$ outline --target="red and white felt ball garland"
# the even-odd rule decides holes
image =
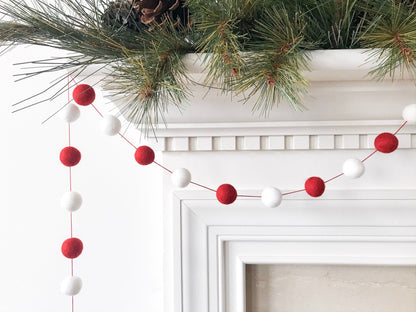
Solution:
[[[399,143],[396,135],[407,123],[416,125],[416,104],[406,106],[402,114],[404,122],[395,133],[382,133],[377,136],[374,142],[375,151],[362,160],[354,158],[347,159],[343,164],[341,173],[325,181],[319,177],[310,177],[305,181],[303,189],[284,193],[272,186],[266,187],[259,196],[238,194],[234,186],[226,183],[219,186],[216,190],[192,181],[192,174],[186,168],[178,168],[172,171],[155,161],[155,154],[152,148],[144,145],[137,147],[120,133],[121,123],[119,119],[112,115],[102,115],[93,104],[95,97],[94,89],[86,84],[78,84],[73,91],[73,100],[80,106],[92,106],[102,118],[100,124],[100,128],[103,133],[110,136],[118,135],[135,148],[134,158],[138,164],[145,166],[155,163],[170,174],[172,183],[175,187],[183,188],[191,184],[201,187],[216,193],[217,200],[224,205],[232,204],[239,197],[248,197],[259,198],[266,207],[274,208],[280,205],[284,196],[304,191],[312,197],[320,197],[325,191],[326,183],[338,178],[344,175],[354,179],[361,177],[365,171],[364,162],[377,152],[390,153],[397,149]],[[61,150],[59,157],[63,165],[69,167],[69,191],[61,196],[61,207],[70,212],[71,236],[63,242],[61,249],[63,255],[71,260],[71,275],[64,279],[61,285],[61,292],[72,297],[72,311],[74,306],[73,296],[79,293],[82,287],[82,279],[74,275],[73,268],[73,260],[82,254],[83,244],[79,238],[73,237],[72,228],[72,213],[78,211],[82,204],[82,196],[77,192],[72,190],[71,168],[79,163],[81,159],[81,152],[70,144],[70,124],[78,119],[80,115],[80,111],[77,105],[69,104],[59,113],[62,120],[68,123],[69,135],[69,145]]]
[[[80,209],[82,205],[82,195],[72,189],[72,167],[77,165],[81,159],[81,152],[76,148],[71,145],[71,123],[75,122],[80,117],[80,111],[77,105],[69,103],[60,113],[61,119],[68,124],[68,146],[63,148],[59,154],[59,158],[62,164],[69,168],[69,190],[62,195],[60,204],[62,208],[69,212],[70,216],[70,237],[63,242],[61,247],[61,251],[64,257],[70,259],[70,267],[71,275],[65,278],[61,283],[61,292],[66,295],[71,296],[72,311],[74,311],[74,296],[80,292],[82,287],[82,279],[74,274],[74,269],[73,260],[81,255],[84,246],[81,240],[73,236],[73,231],[72,214]],[[73,98],[76,103],[83,106],[87,106],[93,102],[95,98],[95,93],[92,87],[84,84],[76,87],[73,92]],[[69,76],[68,79],[68,103],[70,99],[69,90]]]
[[[347,177],[355,179],[361,177],[365,172],[365,168],[364,163],[377,152],[390,153],[397,149],[399,143],[396,135],[406,123],[416,124],[416,103],[405,107],[402,114],[404,121],[403,125],[394,133],[382,133],[377,136],[374,142],[375,151],[362,160],[354,158],[348,159],[344,162],[341,173],[331,179],[325,180],[319,177],[311,177],[307,178],[302,189],[286,193],[283,193],[278,189],[272,186],[265,188],[260,196],[255,196],[239,194],[234,186],[226,183],[219,186],[216,190],[200,184],[193,182],[191,173],[186,168],[179,168],[172,171],[165,167],[155,161],[155,154],[152,148],[144,145],[139,147],[136,147],[122,135],[119,133],[121,126],[119,119],[111,115],[103,116],[94,105],[92,105],[102,118],[100,128],[104,134],[111,135],[119,134],[124,139],[135,148],[135,152],[134,157],[137,163],[144,166],[154,163],[170,173],[172,184],[176,187],[183,188],[191,184],[207,189],[216,193],[216,197],[219,202],[226,205],[232,204],[238,197],[249,197],[260,198],[266,207],[274,208],[280,205],[284,196],[299,192],[305,192],[312,197],[320,197],[325,191],[326,183],[334,180],[344,175]],[[84,85],[78,85],[84,89],[89,89]],[[83,103],[82,105],[89,105]],[[93,96],[89,96],[88,99]]]

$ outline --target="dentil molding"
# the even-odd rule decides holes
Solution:
[[[377,121],[369,120],[367,121],[307,121],[273,122],[235,123],[170,124],[164,129],[159,129],[157,138],[150,138],[151,143],[157,150],[166,152],[203,151],[235,151],[312,150],[364,149],[374,149],[374,138],[381,132],[390,132],[394,133],[403,122],[402,120],[385,120]],[[400,149],[416,148],[416,127],[408,125],[398,135]]]

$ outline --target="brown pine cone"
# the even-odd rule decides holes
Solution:
[[[134,8],[142,14],[141,19],[142,24],[148,24],[154,21],[160,22],[161,16],[168,11],[172,11],[176,9],[180,5],[180,0],[129,0],[133,5]]]

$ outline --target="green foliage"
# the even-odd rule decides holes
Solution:
[[[182,57],[187,52],[205,53],[205,61],[208,74],[207,85],[216,84],[225,91],[242,94],[246,97],[246,102],[254,103],[253,108],[265,116],[283,100],[296,109],[302,109],[301,96],[306,92],[308,83],[301,73],[307,68],[308,51],[318,49],[368,48],[379,60],[379,64],[372,72],[375,78],[380,79],[392,75],[397,69],[408,70],[416,76],[416,1],[398,0],[187,0],[186,4],[189,9],[189,19],[183,10],[162,14],[150,25],[141,24],[141,11],[135,8],[126,0],[60,0],[52,4],[44,0],[37,0],[31,3],[19,0],[10,0],[0,3],[0,13],[7,17],[0,22],[0,44],[7,47],[19,44],[43,45],[76,53],[67,59],[34,61],[34,65],[45,64],[45,69],[34,68],[33,72],[24,73],[22,77],[32,77],[44,72],[83,68],[91,64],[101,64],[111,70],[105,86],[121,99],[120,110],[133,123],[146,126],[158,123],[171,105],[178,107],[187,97],[187,80]],[[187,25],[182,25],[176,19],[177,13]],[[44,93],[40,92],[28,100],[33,100]],[[43,99],[27,106],[32,106],[47,100]],[[61,87],[52,98],[63,92]]]
[[[300,95],[305,92],[308,85],[307,80],[301,75],[301,70],[306,68],[307,55],[303,50],[311,47],[305,40],[304,35],[304,31],[306,24],[302,16],[296,13],[289,13],[283,5],[281,8],[274,7],[267,9],[261,19],[257,21],[254,30],[254,40],[248,46],[251,52],[246,52],[244,72],[237,78],[236,87],[239,92],[248,93],[248,100],[257,96],[253,108],[260,111],[266,116],[274,106],[284,99],[295,109],[302,109],[302,105],[300,99]]]
[[[400,2],[390,1],[381,8],[383,18],[379,19],[372,30],[364,36],[365,47],[373,49],[372,54],[377,57],[379,64],[371,73],[378,78],[383,78],[387,76],[393,77],[396,68],[405,69],[416,77],[416,13],[411,6]]]
[[[205,60],[208,67],[207,83],[215,82],[225,86],[225,90],[230,89],[234,79],[242,69],[243,63],[241,54],[242,48],[242,44],[245,35],[240,33],[238,30],[242,18],[247,18],[252,8],[258,0],[246,0],[240,1],[236,0],[214,1],[205,1],[197,0],[188,2],[192,12],[196,12],[194,17],[196,30],[200,33],[197,45],[197,51],[201,53],[207,53]]]
[[[337,0],[328,0],[322,1],[316,0],[304,1],[300,6],[305,15],[308,25],[313,26],[305,28],[305,35],[309,41],[318,43],[319,47],[325,49],[343,49],[356,48],[360,47],[360,39],[366,20],[367,14],[364,6],[366,1],[360,0],[347,0],[343,1]]]
[[[187,29],[177,27],[172,21],[166,21],[163,25],[157,26],[151,31],[146,30],[140,35],[141,41],[146,43],[144,51],[140,52],[125,51],[125,57],[112,66],[113,72],[107,81],[105,87],[110,90],[118,90],[112,93],[119,101],[118,105],[122,113],[134,124],[141,125],[147,131],[151,126],[160,122],[159,118],[167,112],[169,105],[179,106],[187,98],[186,73],[182,58],[183,54],[189,50],[189,44],[183,39]]]

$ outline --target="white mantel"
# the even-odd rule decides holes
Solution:
[[[165,223],[165,312],[244,312],[244,263],[338,263],[363,264],[379,263],[395,265],[416,264],[415,240],[416,226],[416,170],[414,162],[416,155],[416,127],[408,125],[398,135],[400,142],[399,149],[391,155],[378,154],[366,163],[366,173],[361,179],[353,180],[343,177],[327,185],[327,191],[320,199],[312,199],[303,193],[286,197],[280,207],[274,210],[264,209],[258,199],[241,199],[229,206],[224,206],[215,201],[215,194],[192,186],[180,191],[173,190],[168,174],[164,177]],[[306,74],[312,84],[304,101],[307,112],[294,112],[283,102],[265,119],[252,113],[250,103],[243,107],[240,99],[198,86],[192,86],[193,96],[183,113],[173,111],[168,114],[166,127],[160,126],[157,132],[158,140],[151,140],[152,145],[161,152],[164,165],[170,168],[184,167],[190,169],[194,181],[215,188],[224,183],[232,183],[240,193],[258,195],[265,186],[274,186],[286,191],[302,188],[307,177],[315,175],[329,178],[339,173],[344,160],[351,157],[363,158],[371,152],[375,136],[382,132],[394,132],[401,124],[401,111],[407,105],[416,102],[416,90],[413,82],[407,78],[377,82],[370,80],[367,74],[372,65],[362,51],[318,51],[311,54],[311,72]],[[192,79],[201,82],[204,77],[198,56],[189,56],[187,62]],[[336,246],[342,247],[334,255],[326,246]],[[384,254],[377,246],[386,246],[389,255]],[[303,254],[294,252],[298,247],[309,252]],[[361,253],[365,244],[368,253]],[[272,248],[282,248],[280,254]]]
[[[168,151],[274,150],[293,149],[343,149],[358,148],[367,149],[372,148],[373,137],[381,131],[394,131],[401,122],[401,111],[408,104],[416,101],[416,89],[413,81],[407,76],[396,72],[396,81],[386,80],[379,82],[372,80],[368,73],[375,65],[364,50],[331,50],[311,52],[310,70],[304,73],[310,82],[309,93],[303,97],[306,110],[302,112],[293,110],[287,103],[283,102],[273,109],[266,118],[252,111],[250,102],[243,106],[243,98],[231,94],[225,95],[217,90],[191,84],[192,97],[189,105],[185,104],[182,113],[174,109],[168,112],[165,124],[159,125],[157,133],[158,141],[153,143],[159,150]],[[201,57],[197,55],[188,55],[185,59],[192,80],[203,83],[205,77]],[[410,148],[415,146],[414,128],[407,127],[401,134],[402,139],[400,148]]]

